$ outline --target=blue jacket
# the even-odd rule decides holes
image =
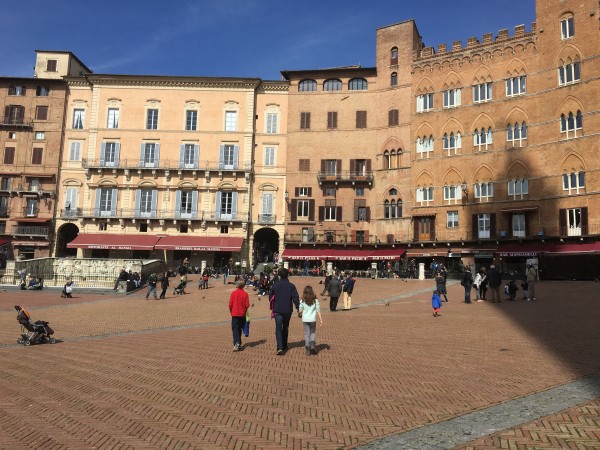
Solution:
[[[283,278],[273,286],[270,291],[270,295],[274,295],[275,299],[273,305],[273,313],[289,314],[293,312],[294,305],[297,311],[299,308],[299,297],[298,292],[294,284],[292,284],[287,278]]]
[[[435,308],[440,308],[442,307],[442,303],[440,297],[438,293],[434,293],[432,296],[432,307]]]
[[[349,277],[345,279],[344,286],[344,292],[347,292],[348,294],[352,294],[355,282],[356,281]]]

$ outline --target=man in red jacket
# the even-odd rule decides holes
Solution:
[[[234,344],[233,351],[238,351],[241,347],[241,336],[246,320],[246,312],[249,307],[249,297],[247,293],[244,289],[245,285],[244,279],[237,281],[236,288],[231,294],[229,302],[229,307],[232,318],[232,322],[233,344]]]

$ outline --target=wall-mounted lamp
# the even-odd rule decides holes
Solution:
[[[285,191],[284,196],[286,202],[289,202],[289,195],[288,191]]]

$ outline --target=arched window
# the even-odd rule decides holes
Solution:
[[[563,40],[568,39],[574,36],[574,16],[573,18],[572,14],[561,19],[561,39]]]
[[[326,80],[324,83],[324,91],[341,91],[342,89],[342,82],[338,79],[329,79],[331,80]]]
[[[563,190],[568,192],[568,194],[577,194],[585,191],[585,172],[581,171],[579,172],[563,173]]]
[[[348,86],[349,90],[367,90],[367,82],[365,79],[361,78],[355,78],[350,80]]]
[[[478,150],[487,150],[490,145],[492,144],[493,140],[493,131],[490,126],[487,130],[482,127],[481,130],[475,129],[473,135],[474,142],[474,146],[478,147]]]
[[[456,185],[445,185],[443,188],[444,197],[444,201],[448,202],[448,204],[455,204],[462,200],[462,187],[461,183]]]
[[[558,77],[559,85],[562,86],[577,83],[581,80],[581,70],[579,61],[573,61],[569,60],[558,67]]]
[[[527,133],[527,127],[526,122],[522,122],[520,125],[517,121],[515,124],[507,124],[507,142],[510,146],[515,147],[521,147],[526,145]]]
[[[432,135],[429,136],[417,137],[416,148],[417,153],[421,155],[421,158],[426,158],[430,157],[430,153],[432,153],[434,149],[434,140]]]
[[[561,117],[561,133],[565,133],[567,139],[570,138],[577,137],[578,135],[577,131],[582,129],[582,114],[579,109],[576,114],[569,112],[568,115],[562,114]]]
[[[398,192],[396,188],[390,188],[387,194],[388,198],[385,199],[384,204],[384,218],[389,219],[402,218],[402,201],[398,196]]]
[[[397,86],[398,82],[398,77],[396,72],[391,73],[390,84],[392,86]]]
[[[398,49],[397,47],[393,47],[390,52],[390,64],[393,65],[397,65],[398,63]]]
[[[457,154],[457,150],[461,148],[462,144],[460,131],[456,133],[452,132],[449,135],[446,133],[443,138],[443,149],[447,151],[447,155],[449,156],[452,154]]]
[[[315,80],[303,80],[299,83],[298,87],[298,91],[300,92],[304,92],[317,91],[317,84]]]

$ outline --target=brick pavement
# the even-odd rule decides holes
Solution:
[[[232,353],[226,301],[233,287],[216,283],[214,288],[161,302],[145,301],[141,292],[125,297],[100,296],[89,302],[74,301],[67,305],[31,307],[33,317],[50,321],[63,343],[25,348],[12,344],[18,335],[18,324],[8,306],[31,298],[0,294],[0,353],[0,448],[331,448],[350,447],[546,389],[600,371],[600,346],[589,344],[596,339],[600,310],[594,306],[596,287],[593,283],[540,283],[538,303],[460,304],[461,286],[449,286],[451,302],[444,305],[440,319],[431,317],[429,294],[409,295],[413,292],[432,288],[431,281],[359,280],[353,298],[355,305],[366,305],[349,312],[324,313],[324,326],[318,329],[319,356],[304,357],[300,320],[292,320],[291,349],[285,356],[276,357],[272,323],[268,318],[267,300],[253,296],[251,335],[242,352]],[[309,282],[318,289],[316,278],[292,279],[300,287]],[[88,336],[104,336],[89,341]]]

